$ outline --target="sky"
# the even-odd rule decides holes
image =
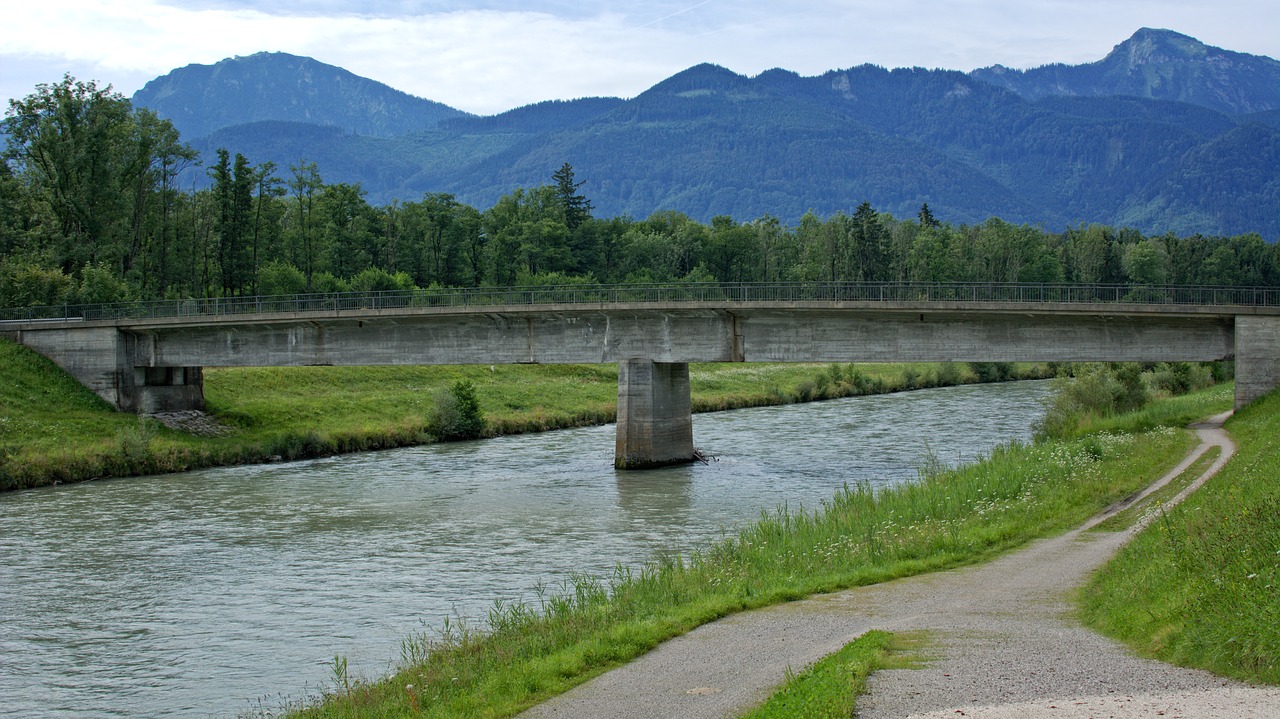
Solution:
[[[487,115],[539,101],[594,96],[632,97],[682,69],[707,61],[750,76],[778,66],[807,76],[863,64],[969,70],[996,64],[1025,69],[1053,62],[1076,64],[1098,60],[1141,27],[1170,29],[1229,50],[1280,58],[1280,15],[1273,0],[818,0],[809,3],[780,0],[635,0],[627,3],[596,0],[371,0],[12,0],[0,16],[0,108],[67,74],[131,95],[148,81],[188,64],[210,64],[233,56],[273,50],[308,56],[463,111]]]

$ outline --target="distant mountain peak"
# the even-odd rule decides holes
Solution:
[[[1141,28],[1135,34],[1118,45],[1112,51],[1102,62],[1106,63],[1119,61],[1125,63],[1130,69],[1146,65],[1183,62],[1200,59],[1210,54],[1211,47],[1190,36],[1164,29]]]
[[[700,63],[661,81],[645,93],[674,94],[723,91],[748,88],[751,84],[749,79],[722,66],[710,63]]]
[[[1167,29],[1141,28],[1099,61],[1081,65],[1054,64],[1023,71],[998,65],[973,71],[970,76],[978,80],[1014,91],[1031,100],[1054,96],[1105,96],[1114,95],[1187,102],[1230,114],[1243,114],[1280,109],[1280,62],[1268,57],[1228,51],[1205,44],[1195,38]]]
[[[171,120],[186,140],[201,137],[231,126],[264,121],[304,122],[339,127],[354,134],[391,137],[435,126],[440,120],[467,114],[434,101],[419,98],[315,59],[282,52],[263,52],[228,58],[211,65],[191,64],[149,82],[133,96],[134,104],[154,110],[159,116]]]

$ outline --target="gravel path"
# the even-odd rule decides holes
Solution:
[[[1070,595],[1133,534],[1084,532],[1107,514],[1079,529],[1032,545],[986,564],[864,587],[728,617],[667,642],[641,658],[523,713],[521,719],[670,718],[690,719],[736,717],[768,696],[790,669],[798,670],[871,629],[929,632],[931,661],[923,669],[883,671],[873,675],[857,716],[863,719],[914,717],[1063,717],[1280,718],[1280,689],[1250,687],[1207,674],[1134,657],[1120,645],[1084,629],[1070,618]],[[1175,477],[1211,446],[1222,446],[1222,455],[1189,492],[1215,473],[1234,452],[1234,445],[1220,428],[1226,414],[1196,428],[1203,442],[1185,461],[1147,491],[1151,491]]]

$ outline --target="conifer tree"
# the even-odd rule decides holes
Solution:
[[[574,173],[571,165],[567,161],[552,176],[555,183],[556,196],[563,211],[565,225],[571,231],[575,230],[591,217],[590,212],[592,208],[591,202],[584,196],[578,193],[578,189],[585,181],[574,182]]]

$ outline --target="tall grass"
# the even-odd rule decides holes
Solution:
[[[1128,643],[1144,655],[1249,681],[1280,684],[1280,393],[1275,393],[1241,410],[1226,426],[1239,444],[1238,453],[1217,476],[1179,505],[1163,513],[1092,580],[1082,593],[1082,616],[1088,625]]]
[[[1167,470],[1195,442],[1186,431],[1160,428],[1141,432],[1108,432],[1086,437],[1002,448],[980,463],[950,471],[924,470],[917,481],[878,491],[864,485],[846,487],[815,512],[770,511],[734,535],[686,556],[666,555],[638,567],[618,567],[610,578],[577,576],[524,602],[495,604],[484,627],[450,627],[439,635],[420,635],[406,640],[401,670],[393,676],[331,693],[321,704],[296,711],[299,717],[506,717],[645,652],[662,641],[730,613],[809,595],[977,561],[1041,536],[1076,526],[1093,513],[1141,488]]]

